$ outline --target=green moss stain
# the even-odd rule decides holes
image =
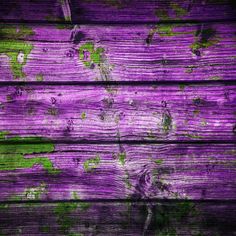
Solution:
[[[100,156],[98,155],[94,158],[89,159],[84,162],[83,167],[86,172],[90,172],[95,169],[97,168],[100,163]]]
[[[126,153],[124,152],[122,152],[118,154],[118,158],[121,165],[124,165],[126,160]]]
[[[196,32],[195,34],[195,38],[194,42],[190,45],[191,50],[194,52],[195,52],[200,49],[204,49],[214,45],[218,43],[220,39],[215,37],[216,32],[215,30],[210,28],[206,28]]]
[[[54,210],[55,215],[57,216],[57,222],[59,226],[59,229],[61,233],[68,234],[71,227],[76,223],[74,218],[70,217],[70,213],[71,213],[77,209],[78,205],[78,203],[74,202],[62,202],[58,203]]]
[[[75,233],[71,232],[71,228],[75,225],[77,220],[76,218],[71,216],[71,212],[72,213],[76,211],[78,207],[83,211],[87,210],[90,206],[90,204],[81,202],[59,202],[61,203],[57,203],[57,205],[54,210],[54,212],[57,218],[57,222],[59,226],[59,231],[64,234],[67,235],[72,235]],[[79,199],[79,198],[76,192],[72,192],[72,197],[73,195],[74,199]]]
[[[110,6],[118,8],[122,8],[123,7],[127,4],[126,1],[114,0],[97,0],[99,1],[95,0],[84,0],[84,1],[92,3],[93,1],[93,3],[96,2],[94,3],[102,2],[102,3],[107,5]]]
[[[23,26],[17,27],[10,26],[6,27],[2,26],[1,28],[0,26],[0,34],[5,38],[11,38],[9,39],[5,39],[0,41],[0,54],[3,54],[10,58],[10,64],[13,74],[14,78],[22,78],[26,77],[22,70],[24,65],[26,64],[28,57],[33,48],[33,44],[27,43],[23,40],[20,40],[21,37],[23,39],[34,34],[31,28]]]
[[[42,231],[44,233],[49,233],[50,231],[50,225],[42,225],[44,226],[40,227],[40,231]]]
[[[11,25],[6,25],[2,24],[4,25],[0,25],[0,34],[2,38],[19,39],[19,38],[24,39],[27,37],[34,35],[34,31],[29,27],[24,25],[20,25],[16,27],[17,26]]]
[[[54,24],[54,26],[57,27],[55,28],[60,30],[69,29],[69,30],[73,29],[74,26],[71,24],[62,24],[66,21],[71,21],[70,18],[56,17],[48,15],[48,16],[45,17],[45,20],[50,21],[57,22],[61,22],[60,24],[58,23],[59,24]]]
[[[128,170],[125,170],[125,174],[124,179],[123,179],[125,184],[128,189],[131,189],[132,187],[132,185],[130,181],[130,176]]]
[[[37,164],[42,165],[44,169],[48,171],[51,174],[56,174],[60,171],[54,168],[52,162],[49,158],[45,157],[34,157],[26,158],[25,154],[26,155],[39,154],[45,155],[44,154],[54,152],[54,144],[47,140],[49,142],[44,142],[40,143],[42,141],[45,141],[45,139],[38,137],[15,137],[7,138],[6,136],[7,132],[1,132],[0,140],[8,141],[13,142],[19,141],[22,143],[16,144],[7,144],[5,143],[0,145],[0,171],[14,171],[12,170],[31,168]],[[35,141],[40,142],[36,144],[27,144],[28,141]]]
[[[154,218],[155,225],[157,229],[156,231],[156,235],[161,236],[172,236],[177,235],[176,233],[176,229],[174,225],[179,224],[184,221],[187,217],[192,217],[196,215],[197,211],[196,206],[191,202],[189,202],[184,200],[179,203],[172,204],[168,205],[159,205],[155,211]]]
[[[86,67],[92,67],[93,65],[100,64],[102,61],[102,54],[103,54],[105,50],[101,47],[95,48],[94,43],[92,42],[88,42],[84,44],[79,48],[79,57],[82,62],[83,62]]]
[[[149,44],[152,42],[153,37],[157,32],[160,37],[169,37],[174,36],[179,34],[181,34],[173,31],[175,27],[179,27],[181,25],[171,24],[159,24],[161,25],[157,25],[152,29],[150,30],[148,36],[146,40],[148,45]],[[175,3],[173,3],[170,5],[173,12],[175,13],[176,17],[172,17],[169,13],[169,9],[159,9],[155,10],[155,14],[159,20],[163,21],[174,20],[180,19],[178,18],[187,14],[187,10],[183,8],[179,5]]]
[[[168,20],[169,19],[169,15],[167,10],[163,9],[158,9],[156,10],[155,11],[155,15],[161,20]]]
[[[187,15],[187,13],[188,13],[186,9],[182,8],[179,4],[175,3],[171,3],[171,7],[172,9],[175,13],[177,17],[179,17]]]
[[[186,86],[185,84],[180,84],[179,87],[181,91],[185,91],[184,90]]]

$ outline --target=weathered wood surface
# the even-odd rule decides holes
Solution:
[[[72,20],[75,23],[87,22],[94,23],[108,22],[106,23],[117,22],[119,23],[123,22],[136,23],[181,20],[222,20],[235,19],[235,5],[234,1],[228,0],[209,0],[185,1],[177,0],[173,1],[159,0],[133,0],[129,1],[125,0],[100,0],[96,1],[92,0],[46,0],[42,1],[38,0],[30,1],[32,0],[1,0],[0,19],[7,21],[15,20],[18,21],[37,21],[44,22],[51,21],[60,22]]]
[[[206,141],[213,140],[232,141],[236,140],[235,130],[236,86],[219,83],[218,84],[179,86],[174,85],[152,86],[99,86],[101,85],[85,86],[58,85],[4,86],[0,87],[1,99],[0,119],[1,131],[9,131],[9,137],[14,136],[40,136],[45,138],[49,138],[54,141],[121,141],[132,140],[141,141],[156,140],[183,141],[195,140]]]
[[[188,25],[184,24],[170,25],[119,25],[114,26],[100,25],[84,25],[60,29],[54,25],[47,26],[31,25],[0,25],[0,81],[58,81],[62,82],[75,81],[80,82],[111,81],[196,81],[234,80],[236,71],[235,41],[235,23],[197,24]]]
[[[65,200],[75,199],[74,192],[81,199],[132,199],[187,199],[204,200],[209,199],[224,200],[235,199],[236,191],[236,170],[235,159],[236,151],[235,144],[151,144],[147,145],[109,144],[57,144],[49,143],[31,144],[24,142],[20,144],[1,144],[0,161],[0,182],[1,186],[0,201],[54,200]]]
[[[175,235],[187,236],[191,235],[206,236],[218,235],[231,236],[236,234],[236,228],[234,223],[236,219],[236,204],[223,202],[211,203],[197,203],[184,201],[176,203],[162,203],[158,202],[148,203],[118,203],[102,202],[98,203],[90,202],[65,202],[42,204],[2,204],[0,211],[0,232],[4,235],[62,235],[75,236],[98,235],[152,236]]]

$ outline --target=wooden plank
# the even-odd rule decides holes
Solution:
[[[1,205],[0,214],[0,230],[3,235],[66,235],[73,236],[96,235],[117,235],[134,236],[179,235],[183,236],[196,235],[219,235],[230,236],[235,235],[236,231],[235,223],[236,217],[236,204],[224,202],[210,203],[196,203],[183,201],[176,203],[161,203],[157,202],[151,203],[135,203],[129,202],[125,203],[109,202],[92,203],[80,202],[68,202],[41,204],[27,204]]]
[[[42,0],[44,1],[38,0],[20,0],[22,1],[14,0],[1,0],[0,16],[0,20],[8,22],[9,21],[16,21],[23,22],[21,21],[45,22],[49,21],[54,22],[65,22],[70,21],[71,16],[68,15],[68,10],[66,10],[66,5],[68,4],[68,0],[59,1],[55,0]]]
[[[229,200],[235,200],[236,186],[235,180],[236,176],[235,154],[236,154],[235,144],[151,144],[147,145],[109,144],[61,144],[45,143],[31,144],[24,142],[20,144],[1,144],[0,161],[0,184],[1,188],[0,201],[66,200],[77,199],[76,195],[80,199],[156,199],[162,199]]]
[[[75,26],[72,30],[71,25],[61,29],[54,25],[49,26],[29,25],[0,25],[0,81],[69,81],[83,82],[106,81],[193,81],[234,80],[236,71],[235,46],[236,42],[234,33],[235,29],[235,23],[199,24],[158,25],[118,25],[114,26],[100,25],[87,25]]]
[[[44,22],[51,21],[60,22],[64,20],[70,20],[70,14],[74,23],[83,22],[96,23],[105,22],[109,23],[114,22],[125,22],[134,23],[168,21],[179,20],[222,20],[235,19],[235,5],[233,1],[225,0],[190,1],[186,2],[179,0],[172,1],[160,0],[133,0],[129,1],[123,0],[100,0],[96,1],[92,0],[46,0],[42,1],[38,0],[23,0],[19,1],[15,0],[2,0],[0,13],[1,19],[7,21],[11,20],[20,21],[39,21]]]
[[[8,137],[20,136],[39,136],[50,139],[54,141],[125,141],[129,140],[142,141],[164,141],[185,141],[194,140],[207,141],[212,140],[235,141],[235,116],[236,100],[235,85],[225,85],[221,83],[216,84],[180,86],[173,85],[151,86],[115,86],[102,86],[98,85],[88,86],[83,86],[59,85],[55,86],[47,85],[4,86],[0,87],[0,100],[1,104],[0,117],[1,130],[10,132]]]

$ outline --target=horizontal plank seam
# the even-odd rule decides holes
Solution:
[[[27,203],[27,204],[31,203],[38,204],[36,203],[45,204],[55,203],[66,202],[81,202],[100,203],[110,203],[108,202],[115,203],[124,203],[128,202],[135,203],[147,203],[151,202],[156,203],[175,203],[184,202],[203,203],[220,203],[218,202],[224,203],[224,202],[228,204],[230,203],[232,204],[236,204],[236,199],[163,199],[154,198],[150,199],[88,199],[84,200],[80,199],[75,199],[55,200],[12,200],[0,201],[0,204],[23,204]]]
[[[190,140],[186,141],[182,140],[154,140],[113,140],[109,141],[103,140],[80,140],[76,141],[72,140],[56,140],[52,143],[57,144],[96,144],[100,145],[113,144],[125,144],[132,145],[153,144],[202,144],[234,144],[236,143],[236,139],[234,140],[226,140],[228,141],[222,140]],[[22,141],[0,140],[0,145],[5,145],[28,144],[29,144],[51,143],[52,141],[50,140],[30,141],[32,140],[26,141]],[[34,138],[34,136],[31,137]]]
[[[186,85],[205,85],[207,84],[212,85],[210,84],[219,85],[236,85],[236,79],[234,80],[214,80],[208,81],[206,80],[202,81],[192,80],[188,81],[184,80],[167,81],[169,80],[163,81],[42,81],[10,81],[0,81],[0,87],[7,86],[38,86],[47,85],[51,86],[58,85],[69,86],[73,85],[84,86],[92,86],[90,85],[97,86],[132,86],[130,85],[137,86],[142,86],[161,85],[165,85],[169,86],[172,85],[174,86],[182,84]]]
[[[178,24],[207,23],[221,23],[219,22],[225,23],[232,22],[236,22],[236,18],[231,18],[227,19],[219,19],[199,20],[195,19],[187,20],[171,20],[165,21],[167,20],[157,21],[153,21],[155,20],[149,21],[108,21],[72,21],[73,22],[67,21],[62,22],[58,21],[52,21],[32,20],[23,20],[9,19],[3,20],[5,19],[0,19],[0,23],[5,23],[34,24],[49,24],[72,25],[76,24],[91,25],[136,25],[159,24]]]

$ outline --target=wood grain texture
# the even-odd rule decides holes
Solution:
[[[98,203],[72,202],[40,204],[21,204],[1,205],[0,214],[0,230],[3,235],[62,235],[75,236],[98,235],[152,236],[173,235],[189,236],[190,235],[204,235],[208,236],[215,235],[219,235],[230,236],[235,235],[236,231],[235,223],[236,205],[222,202],[212,203],[194,203],[185,201],[176,203],[161,203],[157,202],[149,203],[116,203],[102,202]]]
[[[235,114],[236,102],[235,85],[225,85],[221,83],[212,85],[210,84],[206,85],[172,86],[167,85],[159,86],[72,86],[49,86],[38,85],[26,86],[4,86],[0,87],[1,101],[0,120],[1,130],[10,132],[9,137],[16,136],[39,136],[56,141],[123,141],[132,140],[141,141],[156,140],[183,141],[196,140],[205,141],[214,140],[231,141],[235,141],[235,123],[236,119]]]
[[[23,0],[19,1],[15,0],[2,0],[0,13],[2,20],[8,21],[12,20],[21,21],[38,21],[42,22],[53,21],[57,22],[66,21],[72,19],[74,23],[79,22],[88,22],[93,23],[108,22],[123,22],[136,23],[181,20],[220,20],[235,19],[235,5],[234,1],[228,0],[186,1],[186,2],[178,0],[173,1],[159,0],[133,0],[129,1],[125,0],[100,0],[96,1],[92,0],[62,0],[46,0],[42,1],[36,0]]]
[[[81,199],[87,200],[108,199],[184,199],[207,200],[211,199],[220,200],[235,200],[236,188],[235,180],[236,176],[235,154],[236,150],[234,144],[153,144],[146,145],[110,144],[54,144],[50,150],[43,144],[31,144],[24,142],[20,144],[1,144],[0,158],[1,162],[0,169],[1,183],[0,201],[66,200]]]
[[[0,81],[54,81],[66,82],[70,81],[83,82],[106,81],[199,81],[234,80],[236,71],[235,44],[235,23],[202,24],[154,25],[119,25],[114,26],[100,25],[88,25],[74,26],[68,25],[61,29],[54,25],[49,26],[29,25],[0,25]]]

